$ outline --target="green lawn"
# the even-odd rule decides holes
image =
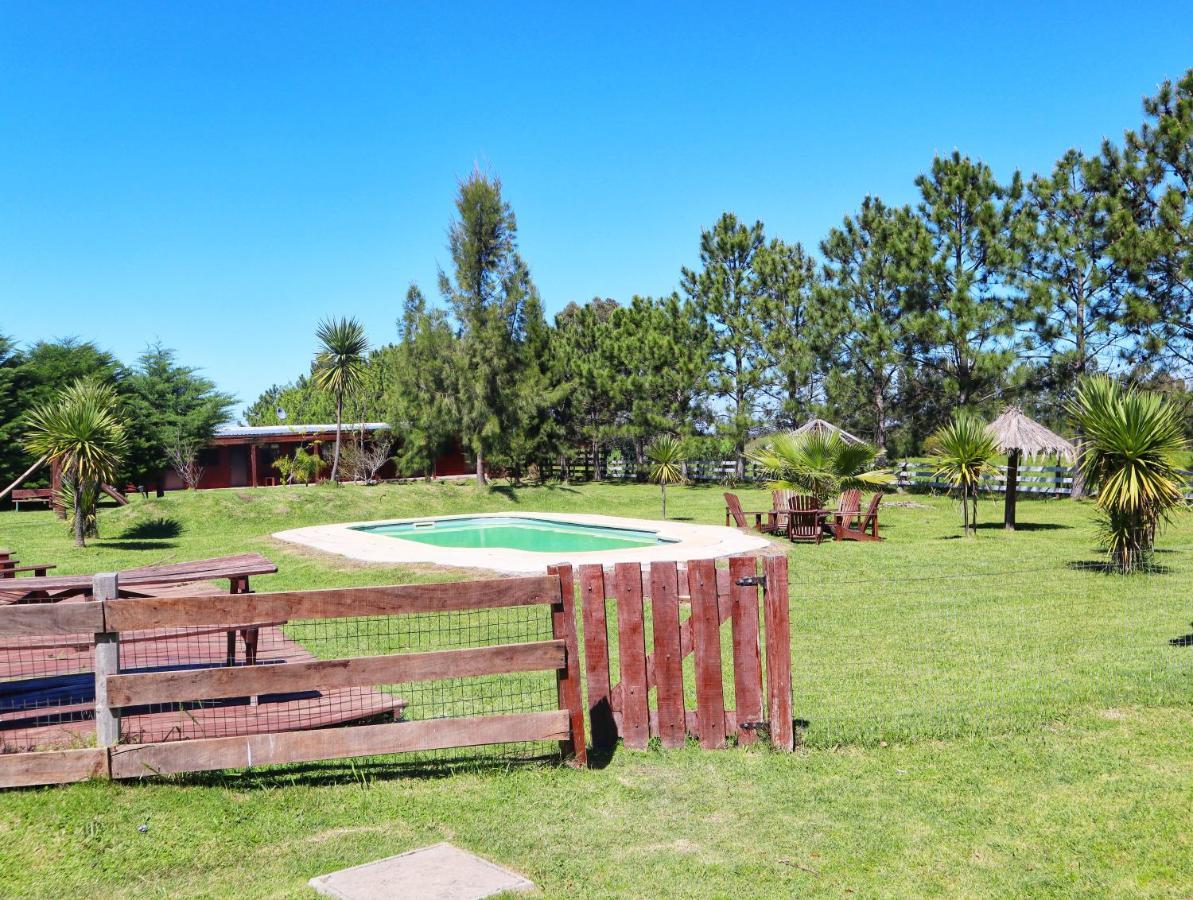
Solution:
[[[139,784],[91,784],[0,795],[0,895],[165,894],[303,896],[306,878],[445,838],[521,870],[551,895],[763,895],[1187,895],[1193,876],[1189,799],[1193,794],[1193,647],[1169,643],[1193,630],[1193,516],[1161,536],[1160,573],[1125,578],[1097,572],[1091,507],[1066,501],[1020,501],[1020,532],[984,527],[975,540],[958,537],[956,505],[942,497],[889,497],[882,545],[830,544],[790,549],[796,715],[805,721],[802,748],[790,756],[759,750],[617,752],[605,767],[580,772],[548,765],[465,767],[444,778],[442,766],[398,775],[383,762],[307,766],[280,773],[231,774]],[[658,517],[658,489],[615,485],[498,489],[480,496],[468,485],[441,483],[376,487],[270,489],[177,494],[101,513],[102,538],[78,551],[49,512],[0,513],[0,542],[28,561],[58,561],[61,572],[82,572],[256,550],[278,562],[279,575],[255,580],[257,590],[445,579],[456,573],[360,565],[301,552],[268,537],[281,528],[346,520],[474,511],[566,510]],[[724,515],[719,489],[669,490],[672,516],[713,523]],[[991,499],[980,512],[992,527],[1001,516],[1001,499]],[[768,505],[763,491],[742,491],[746,509]]]

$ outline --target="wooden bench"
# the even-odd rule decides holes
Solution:
[[[19,510],[22,503],[43,503],[48,505],[52,503],[53,499],[53,490],[49,488],[35,488],[31,489],[14,489],[11,494],[14,504],[15,509]]]

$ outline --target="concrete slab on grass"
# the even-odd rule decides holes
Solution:
[[[526,891],[534,889],[534,884],[525,878],[448,843],[441,843],[377,861],[349,868],[311,879],[309,883],[318,893],[343,900],[379,900],[383,898],[426,898],[430,900],[476,900],[509,891]]]

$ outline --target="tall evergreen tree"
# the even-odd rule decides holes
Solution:
[[[1023,186],[1017,172],[1008,186],[999,185],[988,166],[955,152],[950,157],[934,159],[930,172],[915,179],[922,196],[918,210],[928,230],[934,253],[930,270],[932,282],[924,303],[910,319],[918,334],[918,362],[941,373],[950,400],[963,407],[993,399],[997,395],[1002,377],[1015,360],[1015,331],[1028,317],[1027,305],[1014,283],[1019,267],[1014,228]]]
[[[611,316],[619,307],[613,299],[595,298],[586,305],[571,303],[556,316],[553,340],[552,377],[559,390],[556,406],[556,418],[563,429],[566,441],[586,447],[593,461],[593,477],[599,480],[601,473],[600,459],[605,444],[611,438],[618,408],[609,384],[612,374],[602,354]]]
[[[721,430],[732,441],[737,475],[744,476],[745,446],[758,419],[760,396],[768,378],[769,360],[763,345],[763,321],[759,280],[755,259],[765,243],[763,225],[759,220],[748,226],[731,213],[724,213],[711,229],[702,231],[700,245],[700,269],[682,269],[681,284],[686,294],[706,316],[714,334],[713,391],[727,407],[720,416]]]
[[[1109,226],[1114,234],[1109,251],[1130,282],[1126,321],[1144,340],[1144,349],[1160,360],[1187,373],[1193,369],[1193,68],[1175,82],[1165,81],[1155,96],[1144,99],[1145,122],[1139,129],[1126,132],[1121,150],[1107,141],[1099,162],[1102,185],[1118,204]]]
[[[145,350],[124,382],[125,404],[129,421],[136,424],[128,432],[128,444],[124,462],[124,471],[135,480],[153,479],[170,464],[170,449],[177,444],[201,447],[207,443],[217,427],[229,420],[235,397],[218,390],[213,382],[199,374],[196,368],[178,365],[174,351],[156,343]]]
[[[7,336],[0,334],[0,489],[6,488],[24,469],[20,467],[27,454],[21,445],[22,429],[20,418],[23,408],[19,393],[19,378],[18,371],[22,357],[16,344]]]
[[[384,387],[383,414],[398,439],[396,462],[401,474],[423,473],[426,478],[432,477],[435,458],[448,448],[455,436],[454,383],[453,361],[457,358],[454,333],[443,310],[429,310],[422,294],[413,284],[408,291],[399,327],[400,342],[378,354],[375,365],[381,369]]]
[[[787,244],[778,239],[773,239],[758,251],[755,260],[760,295],[759,310],[762,320],[762,347],[772,371],[760,391],[769,398],[775,425],[790,428],[803,423],[818,398],[817,374],[822,370],[819,361],[823,348],[817,339],[817,330],[813,324],[816,318],[816,289],[818,281],[815,263],[800,244]]]
[[[600,385],[617,407],[615,432],[632,445],[639,471],[645,472],[646,447],[661,432],[684,438],[693,434],[704,413],[703,401],[707,393],[713,341],[712,333],[698,307],[674,294],[659,300],[635,296],[627,307],[614,310],[599,346],[599,356],[605,375]]]
[[[531,292],[529,272],[517,252],[517,224],[512,208],[502,197],[500,181],[475,172],[461,183],[456,204],[457,217],[449,229],[449,249],[454,270],[451,276],[441,270],[439,277],[440,290],[459,326],[458,398],[459,423],[475,457],[477,485],[486,485],[485,467],[488,454],[499,447],[516,393],[520,365],[524,358],[519,345],[523,337],[525,304]]]
[[[866,197],[857,215],[846,217],[840,227],[832,229],[820,247],[825,260],[826,283],[817,320],[827,358],[829,403],[842,421],[870,437],[881,452],[886,449],[891,418],[900,414],[897,408],[901,374],[905,374],[910,340],[907,325],[908,312],[924,308],[932,250],[928,229],[909,207],[889,208],[878,198]]]
[[[1058,161],[1051,175],[1035,175],[1027,184],[1025,214],[1021,220],[1024,270],[1035,319],[1035,329],[1025,349],[1037,355],[1053,381],[1074,390],[1078,379],[1105,366],[1110,355],[1129,350],[1122,322],[1127,314],[1124,304],[1125,284],[1108,251],[1112,236],[1108,223],[1116,204],[1097,186],[1097,172],[1091,184],[1091,163],[1075,150],[1070,150]]]

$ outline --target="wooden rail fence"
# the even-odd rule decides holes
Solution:
[[[681,746],[687,735],[697,736],[702,748],[721,748],[730,736],[742,743],[754,743],[760,730],[767,731],[775,748],[790,750],[793,745],[791,643],[786,556],[730,559],[728,568],[717,569],[712,560],[691,561],[682,569],[672,562],[615,564],[609,572],[599,565],[580,565],[574,575],[580,589],[590,724],[594,749],[609,749],[619,736],[629,748],[645,748],[650,737],[657,737],[665,748]],[[727,708],[724,687],[730,667],[735,708]],[[693,690],[685,689],[684,660],[692,656]],[[607,603],[612,599],[617,634],[611,642]],[[722,626],[728,623],[730,652],[722,654]],[[619,681],[612,683],[612,660],[616,659]],[[652,709],[648,697],[654,689],[656,703]],[[559,571],[567,593],[565,569]],[[681,617],[681,608],[687,606],[690,615]]]
[[[60,783],[92,778],[118,778],[508,743],[559,741],[561,751],[580,765],[587,759],[573,591],[570,577],[557,570],[545,576],[453,583],[268,593],[120,599],[117,575],[96,575],[93,601],[0,607],[0,639],[75,639],[93,634],[95,747],[0,754],[0,788]],[[121,743],[121,712],[133,707],[168,706],[277,693],[332,690],[350,686],[385,685],[514,673],[555,671],[558,702],[557,710],[469,716],[139,743]],[[294,621],[489,610],[549,605],[552,639],[512,644],[256,665],[250,664],[180,670],[121,671],[121,637],[164,629],[214,629],[245,633]]]

